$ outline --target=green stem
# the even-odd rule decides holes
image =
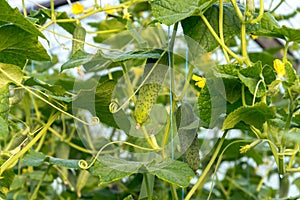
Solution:
[[[262,19],[264,12],[264,0],[260,0],[260,4],[259,13],[258,17],[250,22],[252,24],[254,24],[258,22]]]
[[[204,170],[199,178],[196,183],[189,192],[185,198],[185,200],[190,200],[192,196],[196,191],[198,189],[202,189],[198,187],[204,183],[201,183],[205,180],[208,173],[211,169],[219,153],[224,141],[227,134],[227,131],[225,131],[217,146],[215,151],[211,159]]]
[[[125,82],[127,86],[127,89],[130,97],[133,93],[134,94],[133,86],[132,85],[130,79],[128,75],[128,72],[124,63],[120,64],[122,65],[123,74],[124,76]],[[136,102],[136,98],[134,95],[132,99],[135,104]]]
[[[23,13],[24,17],[27,17],[27,12],[25,4],[25,0],[22,0],[22,5]]]
[[[284,47],[283,55],[282,59],[283,63],[289,62],[288,61],[287,56],[289,45],[289,41],[287,41]]]
[[[242,88],[242,105],[244,106],[248,105],[246,104],[245,95],[245,86],[243,83]]]
[[[19,152],[12,156],[7,160],[0,166],[0,176],[7,168],[12,167],[11,165],[27,152],[47,131],[48,129],[54,121],[58,118],[59,114],[60,113],[55,113],[49,117],[48,121],[43,128],[27,145],[22,148]]]
[[[30,200],[33,200],[37,198],[37,195],[39,191],[40,187],[42,184],[48,172],[51,167],[51,165],[49,165],[47,169],[44,173],[42,177],[39,181],[38,185],[36,186],[34,192],[31,197]]]
[[[220,39],[223,44],[225,44],[224,38],[223,27],[223,0],[220,0],[219,3],[219,29]],[[227,63],[230,63],[230,59],[226,50],[222,47],[223,52]]]
[[[145,179],[146,189],[148,200],[152,200],[152,195],[151,194],[149,182],[148,177],[146,173],[143,174],[143,175]]]
[[[248,56],[247,47],[246,31],[246,23],[244,22],[242,22],[241,29],[241,38],[242,54],[243,60],[244,60],[247,66],[251,66],[251,63]]]
[[[200,16],[205,24],[206,25],[213,36],[220,45],[223,48],[234,58],[240,63],[243,63],[242,59],[237,55],[223,43],[220,39],[217,34],[212,27],[205,16],[202,14],[200,14]]]
[[[170,184],[172,197],[173,200],[178,200],[178,196],[176,190],[176,186],[174,184]]]
[[[183,88],[181,93],[179,97],[178,96],[178,101],[180,101],[184,98],[189,86],[190,86],[190,80],[193,74],[193,71],[194,67],[192,66],[190,66],[187,76],[186,81]]]
[[[237,15],[238,15],[238,17],[242,23],[244,21],[244,17],[240,9],[237,4],[236,0],[231,0],[231,2],[235,10]]]

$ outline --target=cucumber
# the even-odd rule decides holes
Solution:
[[[160,60],[158,59],[148,58],[144,70],[144,79],[149,75],[147,74],[151,73],[148,78],[142,86],[139,91],[139,94],[136,103],[134,113],[134,117],[136,121],[136,128],[138,129],[142,123],[143,124],[146,121],[150,113],[152,107],[156,101],[157,97],[165,78],[165,76],[168,70],[168,59],[167,55],[164,51]]]
[[[176,112],[176,123],[180,144],[181,154],[184,160],[195,173],[199,167],[200,163],[200,157],[199,153],[200,149],[199,141],[197,136],[197,132],[199,124],[199,120],[198,119],[195,115],[193,109],[191,105],[187,103],[182,103],[182,104],[178,109]]]
[[[86,30],[81,26],[77,25],[74,30],[73,35],[72,46],[72,50],[71,55],[75,54],[77,51],[82,50],[84,49],[84,45],[86,34]]]
[[[8,120],[9,106],[9,88],[8,84],[6,85],[1,88],[0,89],[0,117],[1,117],[6,121]]]
[[[70,150],[70,146],[67,143],[63,142],[59,142],[56,147],[56,157],[58,158],[65,159],[65,160],[69,159]],[[68,168],[64,167],[61,167],[61,171],[62,179],[65,183],[67,182],[68,174]]]

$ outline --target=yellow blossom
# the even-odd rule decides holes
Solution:
[[[277,73],[279,77],[281,77],[285,76],[286,72],[285,71],[285,67],[284,63],[280,60],[279,59],[275,59],[273,62],[273,64],[274,68]]]
[[[72,14],[78,15],[79,14],[83,13],[84,11],[84,6],[78,2],[74,4],[73,4],[71,8],[72,12]]]
[[[203,89],[206,83],[206,79],[204,78],[193,74],[192,79],[193,80],[196,82],[195,85],[202,89],[202,87]]]
[[[255,40],[259,37],[256,35],[250,34],[250,37],[254,40]]]
[[[249,149],[250,151],[251,146],[252,145],[246,145],[240,148],[240,153],[246,153]]]
[[[130,20],[131,15],[128,11],[128,9],[126,6],[123,10],[123,19]]]
[[[111,9],[111,5],[110,4],[106,4],[105,7],[105,11],[107,15],[116,13],[116,9]]]

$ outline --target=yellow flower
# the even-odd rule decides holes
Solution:
[[[280,60],[279,59],[275,59],[273,62],[273,64],[274,68],[277,73],[279,77],[281,77],[285,76],[286,72],[285,71],[285,67],[284,63]]]
[[[116,13],[116,9],[111,9],[111,5],[109,4],[105,4],[105,11],[107,15]]]
[[[246,153],[249,149],[250,151],[251,146],[252,145],[246,145],[240,148],[240,153]]]
[[[255,40],[259,37],[256,35],[250,34],[250,37],[254,40]]]
[[[202,87],[203,89],[206,83],[206,79],[202,77],[198,76],[194,74],[193,73],[192,80],[196,81],[195,85],[202,89]]]
[[[123,10],[123,19],[130,20],[131,15],[128,11],[128,9],[126,6]]]
[[[84,6],[78,2],[74,4],[73,4],[71,8],[72,12],[72,14],[78,15],[79,14],[83,13],[84,11]]]

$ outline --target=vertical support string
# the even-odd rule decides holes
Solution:
[[[172,78],[173,80],[172,70],[173,70],[171,65],[172,60],[171,59],[171,45],[170,43],[171,41],[170,26],[168,26],[168,64],[170,75],[170,80],[169,84],[170,92],[169,94],[170,98],[170,109],[169,113],[170,119],[170,128],[171,134],[170,132],[171,138],[171,158],[174,159],[174,147],[173,130],[173,94],[171,93],[173,93],[172,89],[173,91]]]

